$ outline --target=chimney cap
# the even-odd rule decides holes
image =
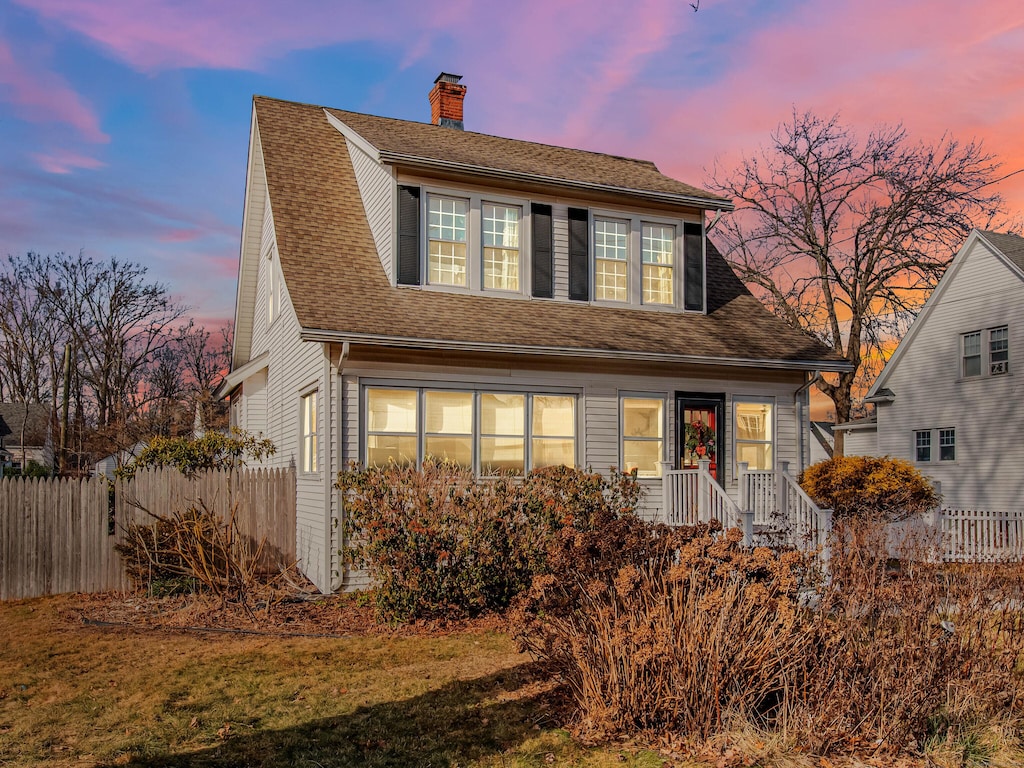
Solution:
[[[446,72],[441,72],[434,81],[435,84],[441,81],[456,84],[460,82],[462,78],[462,75],[448,73]]]

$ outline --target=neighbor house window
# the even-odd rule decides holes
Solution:
[[[774,442],[773,403],[764,401],[737,401],[734,406],[735,420],[735,454],[737,463],[746,462],[750,471],[763,471],[772,470],[774,466]]]
[[[956,449],[955,428],[944,428],[938,430],[939,461],[956,461]]]
[[[382,466],[392,462],[402,466],[416,466],[418,458],[418,391],[410,389],[374,389],[366,389],[366,464],[370,466]]]
[[[594,219],[595,291],[594,295],[597,300],[619,301],[624,302],[629,301],[628,276],[628,244],[629,225],[628,221],[605,219]]]
[[[633,396],[623,396],[621,400],[621,433],[622,439],[621,450],[623,471],[630,472],[636,470],[638,477],[661,477],[661,462],[664,456],[664,398]]]
[[[429,241],[428,262],[428,282],[434,285],[467,286],[467,219],[468,201],[464,199],[430,195],[428,213],[428,237]]]
[[[644,224],[642,231],[642,300],[644,304],[672,305],[674,303],[673,288],[675,228],[671,226]]]
[[[378,466],[392,461],[409,466],[416,466],[428,457],[446,460],[485,475],[507,472],[522,473],[529,469],[554,465],[574,466],[576,462],[576,395],[443,389],[367,387],[365,391],[366,413],[366,464]]]
[[[520,291],[520,233],[521,211],[520,207],[483,203],[482,208],[483,230],[483,288],[489,289]]]
[[[982,371],[981,358],[981,332],[973,332],[962,335],[962,377],[969,377],[980,376]]]
[[[989,330],[989,370],[991,375],[998,375],[1008,373],[1009,368],[1008,363],[1008,328],[1005,326]]]
[[[301,397],[301,461],[302,471],[306,473],[315,473],[319,471],[318,443],[318,435],[317,390]]]
[[[915,458],[917,462],[930,462],[932,453],[932,437],[931,430],[919,430],[915,432]]]

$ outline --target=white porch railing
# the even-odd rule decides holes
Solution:
[[[743,522],[739,507],[710,472],[710,461],[702,460],[697,469],[674,470],[668,462],[662,463],[664,522],[670,525],[694,525],[717,520],[726,528],[741,526]]]
[[[1011,512],[984,510],[942,509],[938,514],[938,526],[941,533],[944,560],[948,562],[1018,562],[1024,559],[1024,515],[1021,511]]]

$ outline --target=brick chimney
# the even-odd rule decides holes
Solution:
[[[459,83],[463,76],[443,72],[434,80],[434,86],[429,95],[432,117],[432,124],[464,131],[463,116],[463,102],[467,88]]]

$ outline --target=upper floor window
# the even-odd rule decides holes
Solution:
[[[629,288],[628,273],[629,269],[628,248],[629,225],[626,221],[597,218],[594,223],[595,287],[595,299],[600,300],[617,301],[624,302],[629,301]]]
[[[979,377],[983,375],[1001,375],[1009,372],[1008,345],[1008,330],[1006,325],[982,331],[976,331],[961,335],[961,374],[964,378]]]
[[[517,206],[484,203],[482,207],[483,229],[483,288],[513,291],[520,291],[520,228],[522,209]]]
[[[670,305],[674,304],[674,277],[675,227],[662,225],[644,224],[642,232],[642,303],[647,304]]]
[[[468,202],[463,199],[429,195],[428,224],[429,249],[428,254],[428,282],[434,284],[465,287],[467,283],[467,220]]]

